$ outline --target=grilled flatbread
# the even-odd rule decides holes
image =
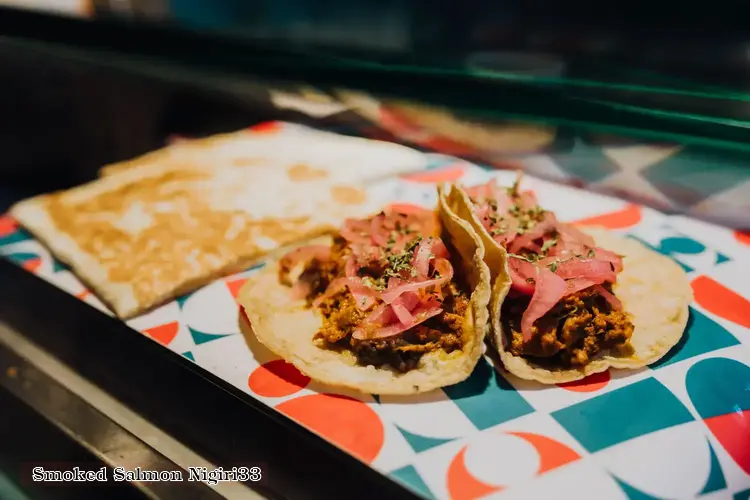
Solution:
[[[361,188],[362,181],[420,168],[423,157],[405,148],[406,154],[378,153],[378,147],[371,147],[372,157],[352,156],[350,147],[344,146],[338,158],[330,151],[324,161],[286,164],[277,161],[235,162],[224,168],[203,163],[198,168],[184,167],[179,162],[163,161],[167,156],[158,152],[132,168],[124,168],[90,183],[65,191],[35,197],[16,204],[10,214],[49,247],[54,255],[67,265],[121,318],[130,318],[164,302],[202,286],[222,275],[244,269],[265,254],[291,242],[322,234],[338,226],[345,217],[375,211],[379,202]],[[320,143],[318,147],[336,150],[337,142]],[[315,151],[307,151],[307,157],[315,158]],[[382,162],[372,162],[374,156]]]
[[[341,135],[292,124],[270,123],[271,132],[255,132],[251,129],[216,135],[199,139],[182,139],[158,150],[133,159],[106,165],[99,170],[100,176],[106,176],[129,170],[142,168],[151,169],[155,164],[174,169],[211,169],[236,166],[245,167],[275,163],[286,165],[305,165],[311,162],[320,168],[335,167],[340,169],[339,175],[342,180],[345,176],[354,181],[363,181],[405,173],[423,167],[427,161],[421,153],[411,148],[386,142]]]

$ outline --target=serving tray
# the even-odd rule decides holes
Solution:
[[[410,397],[382,397],[332,389],[313,382],[258,344],[234,298],[243,282],[264,264],[210,284],[129,322],[128,326],[277,412],[286,416],[383,474],[426,498],[465,500],[480,498],[546,498],[574,488],[576,498],[750,498],[750,305],[750,272],[747,267],[750,245],[748,235],[681,216],[671,216],[621,200],[527,177],[523,187],[535,190],[544,207],[555,211],[561,220],[602,226],[636,239],[677,261],[690,276],[695,295],[687,331],[681,343],[654,366],[635,371],[611,370],[579,382],[547,387],[517,379],[498,368],[492,356],[486,356],[466,382],[427,394]],[[369,189],[386,204],[405,203],[434,207],[436,199],[435,183],[445,181],[475,184],[496,176],[501,184],[511,184],[514,173],[483,168],[448,156],[426,154],[425,171],[372,184]],[[84,302],[109,314],[105,306],[38,242],[7,216],[0,218],[0,254]],[[209,404],[195,399],[194,405]]]

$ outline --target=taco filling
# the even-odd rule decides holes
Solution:
[[[425,210],[418,212],[387,211],[363,220],[347,220],[330,247],[317,245],[298,248],[282,258],[279,267],[279,282],[293,287],[295,299],[305,299],[308,307],[318,308],[324,323],[312,340],[324,347],[351,350],[360,365],[389,366],[401,372],[414,370],[423,354],[440,349],[449,352],[462,349],[463,324],[470,297],[456,284],[448,247],[435,233],[438,228],[433,212]]]
[[[506,349],[513,355],[533,358],[535,362],[557,367],[580,367],[588,364],[597,353],[605,350],[616,355],[629,355],[633,352],[630,340],[635,327],[611,288],[624,268],[621,256],[595,245],[593,238],[570,225],[558,221],[554,214],[541,208],[532,191],[518,192],[519,177],[511,188],[498,187],[494,179],[486,184],[466,189],[476,216],[493,240],[506,249],[508,257],[508,268],[512,284],[507,296],[501,307],[501,323],[508,343]]]

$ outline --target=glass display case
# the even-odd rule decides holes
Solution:
[[[197,313],[187,311],[188,295],[166,306],[168,312],[124,322],[103,311],[67,267],[8,215],[0,220],[0,305],[0,496],[11,498],[79,498],[106,492],[108,498],[197,498],[471,498],[502,493],[513,478],[482,466],[495,457],[476,443],[487,433],[516,432],[540,454],[528,468],[528,490],[507,488],[525,498],[563,487],[605,453],[566,422],[565,410],[619,390],[655,400],[643,429],[622,438],[625,457],[643,456],[638,434],[683,432],[653,439],[657,447],[684,437],[683,462],[668,453],[660,456],[701,477],[702,485],[677,488],[673,469],[662,483],[604,456],[607,479],[591,494],[687,498],[715,492],[739,498],[750,490],[747,458],[720,429],[742,439],[748,436],[746,392],[729,393],[722,402],[736,407],[736,424],[712,424],[726,413],[705,414],[682,381],[709,361],[736,384],[749,383],[747,265],[750,223],[750,68],[746,52],[748,39],[735,4],[726,1],[710,13],[683,8],[681,24],[636,6],[615,19],[571,5],[563,9],[518,2],[489,7],[481,3],[359,2],[173,2],[106,1],[38,3],[35,11],[0,8],[0,150],[0,215],[21,199],[74,186],[104,176],[100,168],[187,140],[247,129],[259,134],[298,127],[403,144],[424,155],[424,171],[411,178],[415,184],[462,179],[474,170],[504,174],[518,169],[566,194],[581,207],[577,219],[592,219],[616,231],[633,232],[651,248],[676,260],[689,275],[695,295],[687,342],[669,361],[625,379],[609,374],[583,384],[538,391],[490,369],[481,383],[406,402],[345,394],[340,398],[359,402],[359,421],[341,420],[343,434],[317,422],[349,411],[346,406],[325,408],[315,418],[293,412],[285,402],[329,394],[329,390],[273,373],[289,391],[268,395],[249,381],[267,363],[256,355],[244,366],[220,338],[242,339],[241,331],[200,332],[194,318],[211,316],[214,303],[236,307],[231,297],[198,299]],[[115,468],[178,472],[259,467],[263,478],[219,482],[114,480]],[[35,464],[108,470],[109,484],[49,485],[31,479]],[[381,433],[372,453],[359,446]],[[360,423],[376,414],[369,430]],[[704,420],[709,431],[692,429]]]

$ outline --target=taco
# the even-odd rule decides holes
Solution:
[[[470,222],[485,245],[485,259],[491,271],[493,283],[490,310],[493,334],[489,337],[507,370],[518,377],[545,383],[571,382],[610,368],[639,368],[657,361],[679,342],[686,325],[692,293],[686,274],[674,261],[647,248],[635,240],[618,237],[603,229],[582,230],[557,220],[554,214],[540,207],[533,192],[519,190],[520,175],[511,188],[501,188],[493,180],[483,185],[468,188],[452,187],[443,201],[460,217]]]
[[[294,249],[253,277],[242,287],[238,298],[260,342],[314,380],[330,385],[345,387],[373,394],[413,394],[460,382],[469,376],[482,354],[484,338],[488,330],[490,287],[489,270],[484,262],[484,247],[470,226],[441,206],[437,211],[393,209],[384,211],[368,218],[347,220],[338,234]]]

